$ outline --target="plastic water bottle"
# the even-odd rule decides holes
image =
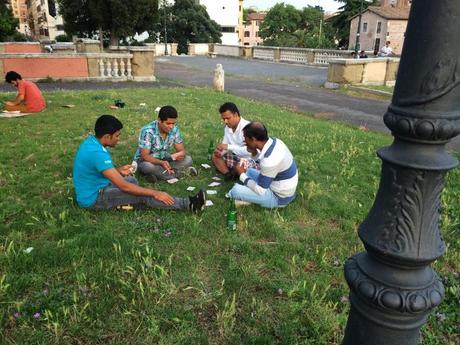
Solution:
[[[234,199],[230,199],[230,204],[229,209],[227,215],[227,230],[232,232],[236,232],[237,228],[237,213],[236,209],[235,200]]]
[[[213,140],[210,140],[210,143],[208,148],[207,155],[208,160],[211,160],[212,158],[212,157],[214,150],[214,145]]]

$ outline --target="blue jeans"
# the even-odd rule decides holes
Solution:
[[[272,208],[283,207],[286,205],[279,205],[277,196],[268,188],[262,196],[256,193],[245,185],[235,184],[232,189],[227,194],[232,198],[236,200],[240,200],[256,204],[266,208]],[[250,179],[257,181],[260,171],[253,168],[249,168],[246,173]]]

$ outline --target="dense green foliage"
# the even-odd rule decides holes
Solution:
[[[0,0],[0,41],[5,41],[16,33],[16,30],[19,26],[19,20],[13,16],[13,13],[10,7],[10,1],[6,0]]]
[[[191,0],[176,0],[174,4],[167,6],[163,5],[160,9],[158,24],[154,26],[151,36],[159,35],[160,41],[164,42],[165,38],[165,25],[168,42],[173,42],[178,43],[178,54],[187,53],[188,49],[188,43],[220,43],[221,34],[219,25],[213,20],[209,16],[205,8]]]
[[[346,258],[364,249],[355,231],[372,205],[378,186],[381,162],[375,154],[376,149],[390,143],[390,137],[311,117],[267,104],[200,89],[143,89],[46,93],[48,109],[42,113],[22,118],[0,120],[2,158],[0,164],[0,344],[304,344],[327,345],[341,343],[348,310],[348,288],[343,277],[343,264]],[[72,184],[72,163],[77,148],[94,126],[94,121],[100,114],[111,112],[124,123],[122,139],[111,155],[118,165],[131,163],[141,127],[153,119],[155,107],[167,104],[175,105],[179,112],[178,122],[196,166],[205,163],[209,141],[222,139],[222,124],[217,109],[225,101],[234,101],[247,119],[264,121],[271,135],[280,138],[290,147],[298,163],[300,174],[297,199],[285,209],[268,210],[255,206],[238,207],[238,232],[230,234],[226,228],[227,201],[223,195],[233,184],[225,181],[210,198],[215,203],[200,215],[155,210],[128,212],[91,212],[75,207]],[[423,329],[421,345],[451,345],[459,343],[460,235],[460,173],[459,169],[449,172],[442,200],[443,212],[441,224],[448,251],[435,265],[446,287],[446,298]],[[199,168],[199,177],[186,178],[173,185],[163,183],[149,184],[140,176],[140,183],[181,196],[187,195],[186,187],[206,188],[215,172]],[[107,109],[115,99],[125,100],[126,108],[115,110]],[[75,108],[61,108],[66,104],[76,104]]]
[[[114,45],[118,45],[119,39],[133,36],[137,33],[141,33],[149,29],[158,19],[158,0],[131,0],[129,1],[121,0],[58,0],[60,12],[64,19],[64,27],[67,34],[77,34],[83,37],[92,37],[100,28],[110,34],[110,44]]]
[[[269,46],[294,47],[319,48],[329,48],[334,47],[333,34],[333,28],[326,22],[324,22],[324,13],[322,8],[318,6],[314,7],[308,6],[300,10],[291,5],[286,5],[282,2],[272,7],[268,12],[260,28],[260,35],[264,40],[264,45]]]

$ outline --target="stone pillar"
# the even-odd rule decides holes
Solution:
[[[224,92],[224,89],[225,73],[221,64],[217,64],[216,67],[215,71],[214,69],[213,89],[217,91]]]
[[[135,47],[130,47],[130,52],[133,56],[131,63],[132,73],[134,81],[155,81],[156,79],[154,75],[154,57],[155,49],[146,47]]]
[[[380,185],[374,204],[366,218],[359,228],[359,236],[367,250],[352,257],[345,263],[345,276],[350,289],[351,308],[343,345],[414,345],[418,343],[420,328],[424,325],[431,310],[441,303],[444,293],[443,283],[430,265],[443,254],[446,249],[439,230],[440,200],[446,172],[458,165],[458,160],[446,152],[445,146],[448,141],[460,133],[460,89],[457,79],[460,74],[460,68],[457,61],[460,54],[460,46],[457,42],[457,36],[460,31],[460,7],[457,0],[419,0],[413,2],[392,103],[384,117],[385,124],[392,132],[394,140],[391,146],[378,150],[378,156],[383,160]]]
[[[275,47],[273,51],[274,56],[274,60],[275,62],[279,62],[280,60],[281,55],[281,51],[280,48],[276,47]]]
[[[253,47],[248,46],[244,46],[244,48],[243,57],[247,59],[252,59],[253,57]]]
[[[197,55],[196,54],[195,49],[195,45],[191,43],[189,44],[188,45],[188,55],[191,56]]]
[[[81,39],[77,39],[75,43],[75,45],[77,53],[101,53],[100,42],[99,40]]]
[[[170,55],[173,56],[177,55],[177,50],[178,44],[176,43],[171,43],[170,46]]]

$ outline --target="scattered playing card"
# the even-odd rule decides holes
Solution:
[[[206,200],[205,205],[205,206],[210,207],[208,206],[213,206],[214,205],[212,201],[210,200]]]
[[[159,112],[161,108],[160,107],[156,107],[158,108],[155,108],[155,112],[158,113],[159,113]]]
[[[133,161],[131,164],[131,166],[130,170],[133,175],[137,170],[138,166],[138,165],[136,161]]]
[[[215,190],[206,190],[206,193],[209,195],[213,195],[217,194],[217,191]]]
[[[72,104],[68,104],[66,105],[62,105],[62,107],[67,108],[73,108],[76,106]]]
[[[215,176],[211,178],[215,181],[219,181],[222,179],[220,177],[216,176]]]
[[[139,106],[144,107],[146,106],[146,103],[140,103]]]
[[[190,191],[192,191],[196,189],[196,187],[190,186],[185,190]]]
[[[210,187],[215,187],[220,185],[220,183],[218,182],[213,182],[208,185]]]
[[[111,109],[115,109],[113,110],[118,109],[120,108],[114,105],[110,105],[109,108]]]
[[[206,169],[212,168],[211,167],[211,166],[205,163],[201,164],[202,167]]]
[[[31,253],[34,248],[33,247],[29,247],[24,250],[22,251],[27,254]]]
[[[179,180],[176,178],[171,178],[173,179],[169,179],[166,181],[170,184],[173,184],[178,182]]]

